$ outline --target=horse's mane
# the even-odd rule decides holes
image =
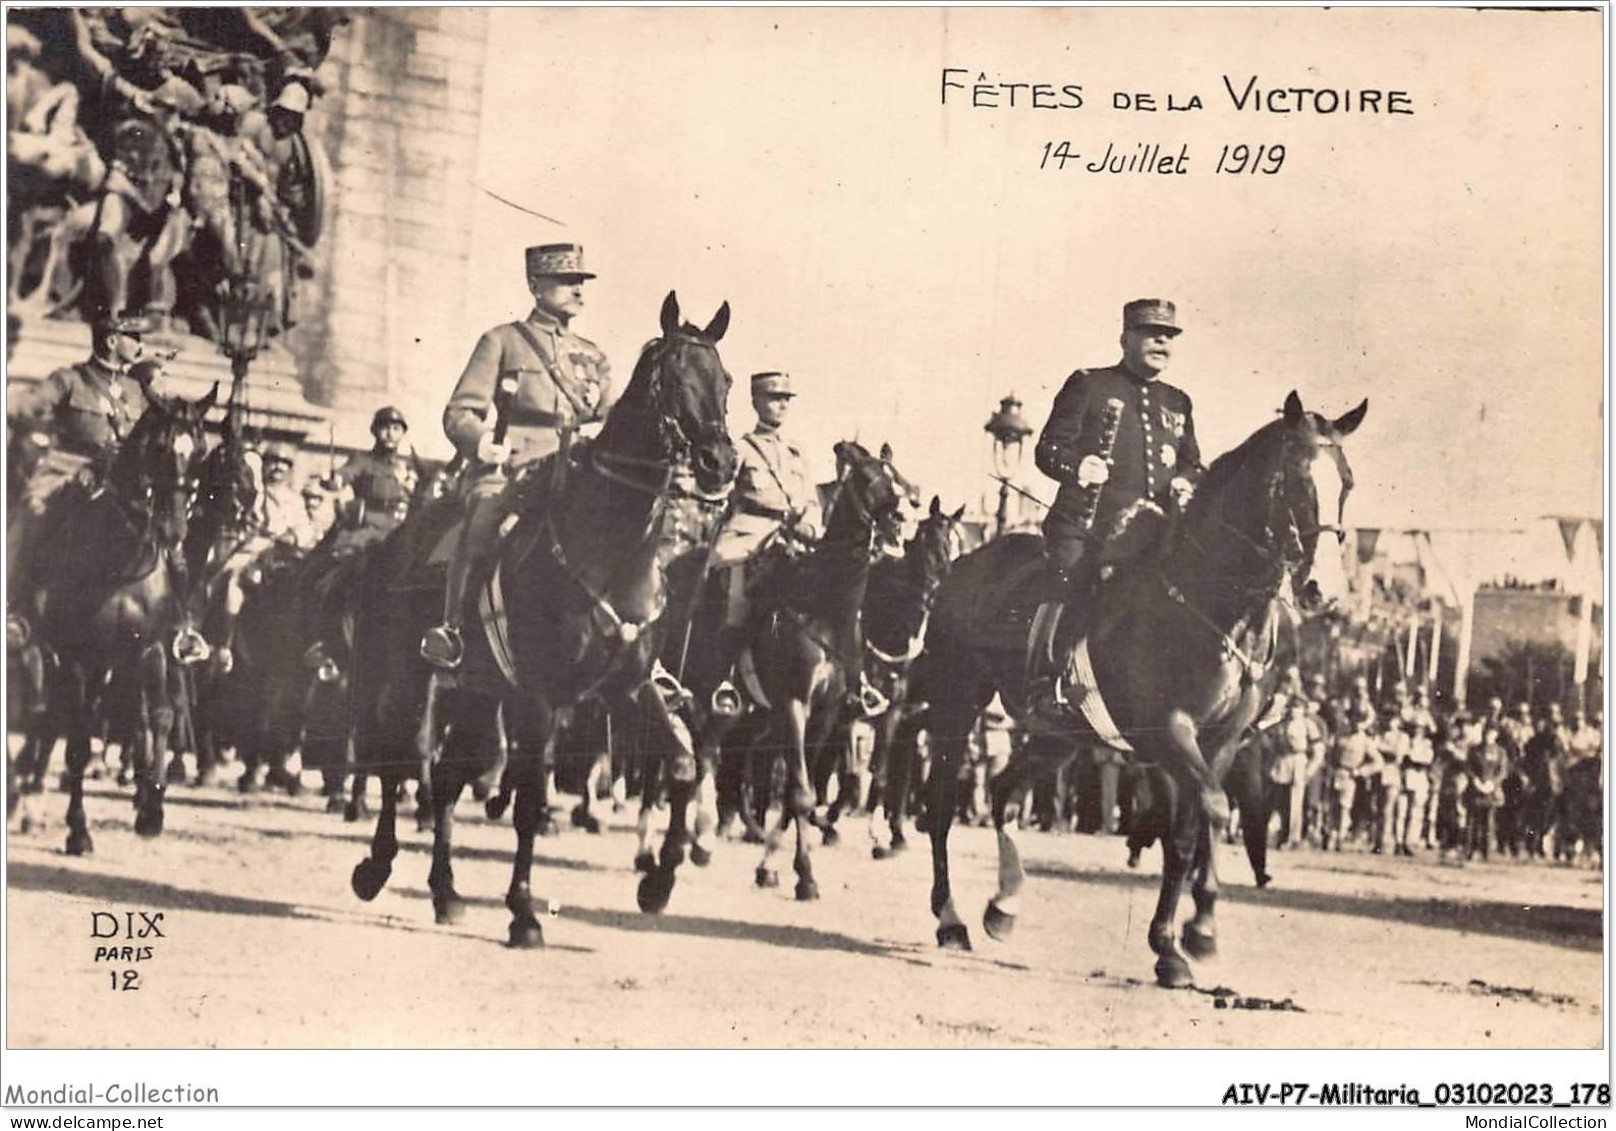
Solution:
[[[1244,470],[1251,461],[1265,455],[1285,426],[1283,419],[1277,419],[1260,428],[1240,444],[1216,458],[1204,474],[1191,502],[1188,514],[1198,516],[1200,509],[1210,505],[1210,500],[1221,495]]]

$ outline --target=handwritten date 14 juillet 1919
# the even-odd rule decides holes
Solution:
[[[1286,160],[1286,146],[1281,143],[1244,143],[1224,144],[1212,155],[1204,157],[1185,144],[1176,145],[1140,142],[1130,143],[1107,142],[1103,148],[1093,147],[1081,153],[1068,141],[1050,141],[1043,144],[1038,166],[1041,170],[1071,170],[1102,175],[1187,175],[1196,168],[1209,169],[1213,174],[1236,175],[1274,175],[1280,172]]]

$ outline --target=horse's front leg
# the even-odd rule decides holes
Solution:
[[[380,809],[368,856],[354,867],[351,877],[351,886],[356,895],[367,902],[373,900],[385,885],[391,873],[392,864],[398,853],[396,825],[400,772],[390,767],[378,774],[381,793]]]
[[[1157,907],[1148,930],[1148,944],[1158,959],[1155,968],[1158,984],[1165,988],[1183,988],[1193,985],[1193,977],[1188,962],[1176,947],[1173,927],[1184,884],[1195,850],[1196,818],[1200,812],[1194,801],[1195,785],[1176,775],[1160,774],[1152,783],[1162,794],[1157,810],[1167,816],[1162,838],[1163,871]]]
[[[65,850],[70,855],[85,855],[93,852],[93,843],[83,806],[83,786],[85,771],[91,756],[91,725],[85,673],[81,665],[69,662],[63,665],[62,682],[64,693],[62,703],[67,735],[66,754],[69,801],[66,816],[69,831]]]
[[[166,658],[161,645],[153,645],[140,654],[136,676],[139,682],[138,693],[130,697],[139,705],[132,715],[134,730],[136,793],[135,832],[141,837],[152,838],[161,834],[164,821],[163,800],[167,782],[166,762],[174,712],[169,696]]]
[[[453,810],[464,786],[464,774],[460,765],[445,758],[433,767],[430,797],[433,815],[433,858],[428,880],[437,924],[457,924],[464,918],[466,904],[455,888],[452,864]]]
[[[1202,960],[1213,958],[1217,952],[1215,908],[1219,892],[1214,845],[1218,831],[1213,816],[1202,811],[1197,822],[1194,853],[1191,868],[1192,896],[1196,910],[1194,916],[1185,923],[1182,934],[1183,947],[1193,959]]]
[[[507,773],[514,791],[513,822],[517,840],[506,904],[512,915],[508,939],[510,947],[521,949],[539,948],[544,945],[542,928],[536,914],[531,889],[531,877],[534,839],[548,815],[545,779],[552,765],[559,728],[555,719],[546,719],[541,731],[544,739],[540,750],[523,749],[527,744],[519,744],[512,756]]]
[[[637,897],[641,911],[657,914],[667,906],[676,877],[676,870],[684,861],[690,838],[688,823],[690,803],[695,792],[697,769],[695,754],[689,733],[682,720],[670,713],[660,691],[649,680],[636,691],[634,700],[641,725],[639,729],[647,735],[648,741],[642,748],[648,758],[660,764],[669,794],[670,820],[656,868],[647,872],[640,882]]]

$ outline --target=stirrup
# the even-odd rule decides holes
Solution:
[[[307,649],[303,656],[303,667],[314,672],[316,680],[324,685],[334,682],[341,676],[340,666],[326,653],[323,642],[316,642]]]
[[[726,678],[713,690],[710,702],[710,708],[714,714],[726,717],[733,717],[742,713],[743,703],[740,691],[730,679]]]
[[[1042,717],[1056,717],[1068,711],[1072,705],[1066,694],[1066,680],[1061,674],[1037,677],[1029,683],[1026,695],[1027,703],[1035,715]]]
[[[464,649],[459,630],[453,625],[438,625],[427,630],[420,643],[420,656],[428,663],[443,670],[452,670],[458,667],[463,659]]]
[[[650,678],[651,683],[662,697],[665,707],[670,711],[674,711],[690,702],[694,697],[663,664],[659,658],[654,663]]]
[[[860,686],[857,693],[857,705],[865,718],[877,717],[889,710],[891,705],[890,699],[870,682],[865,674],[860,672]]]
[[[198,631],[191,627],[185,627],[176,632],[171,648],[174,659],[182,666],[190,666],[208,660],[212,653],[211,648],[206,640]]]

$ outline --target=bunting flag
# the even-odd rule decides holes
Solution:
[[[1372,529],[1358,528],[1357,533],[1357,556],[1359,564],[1368,564],[1374,558],[1380,532],[1378,529]]]

